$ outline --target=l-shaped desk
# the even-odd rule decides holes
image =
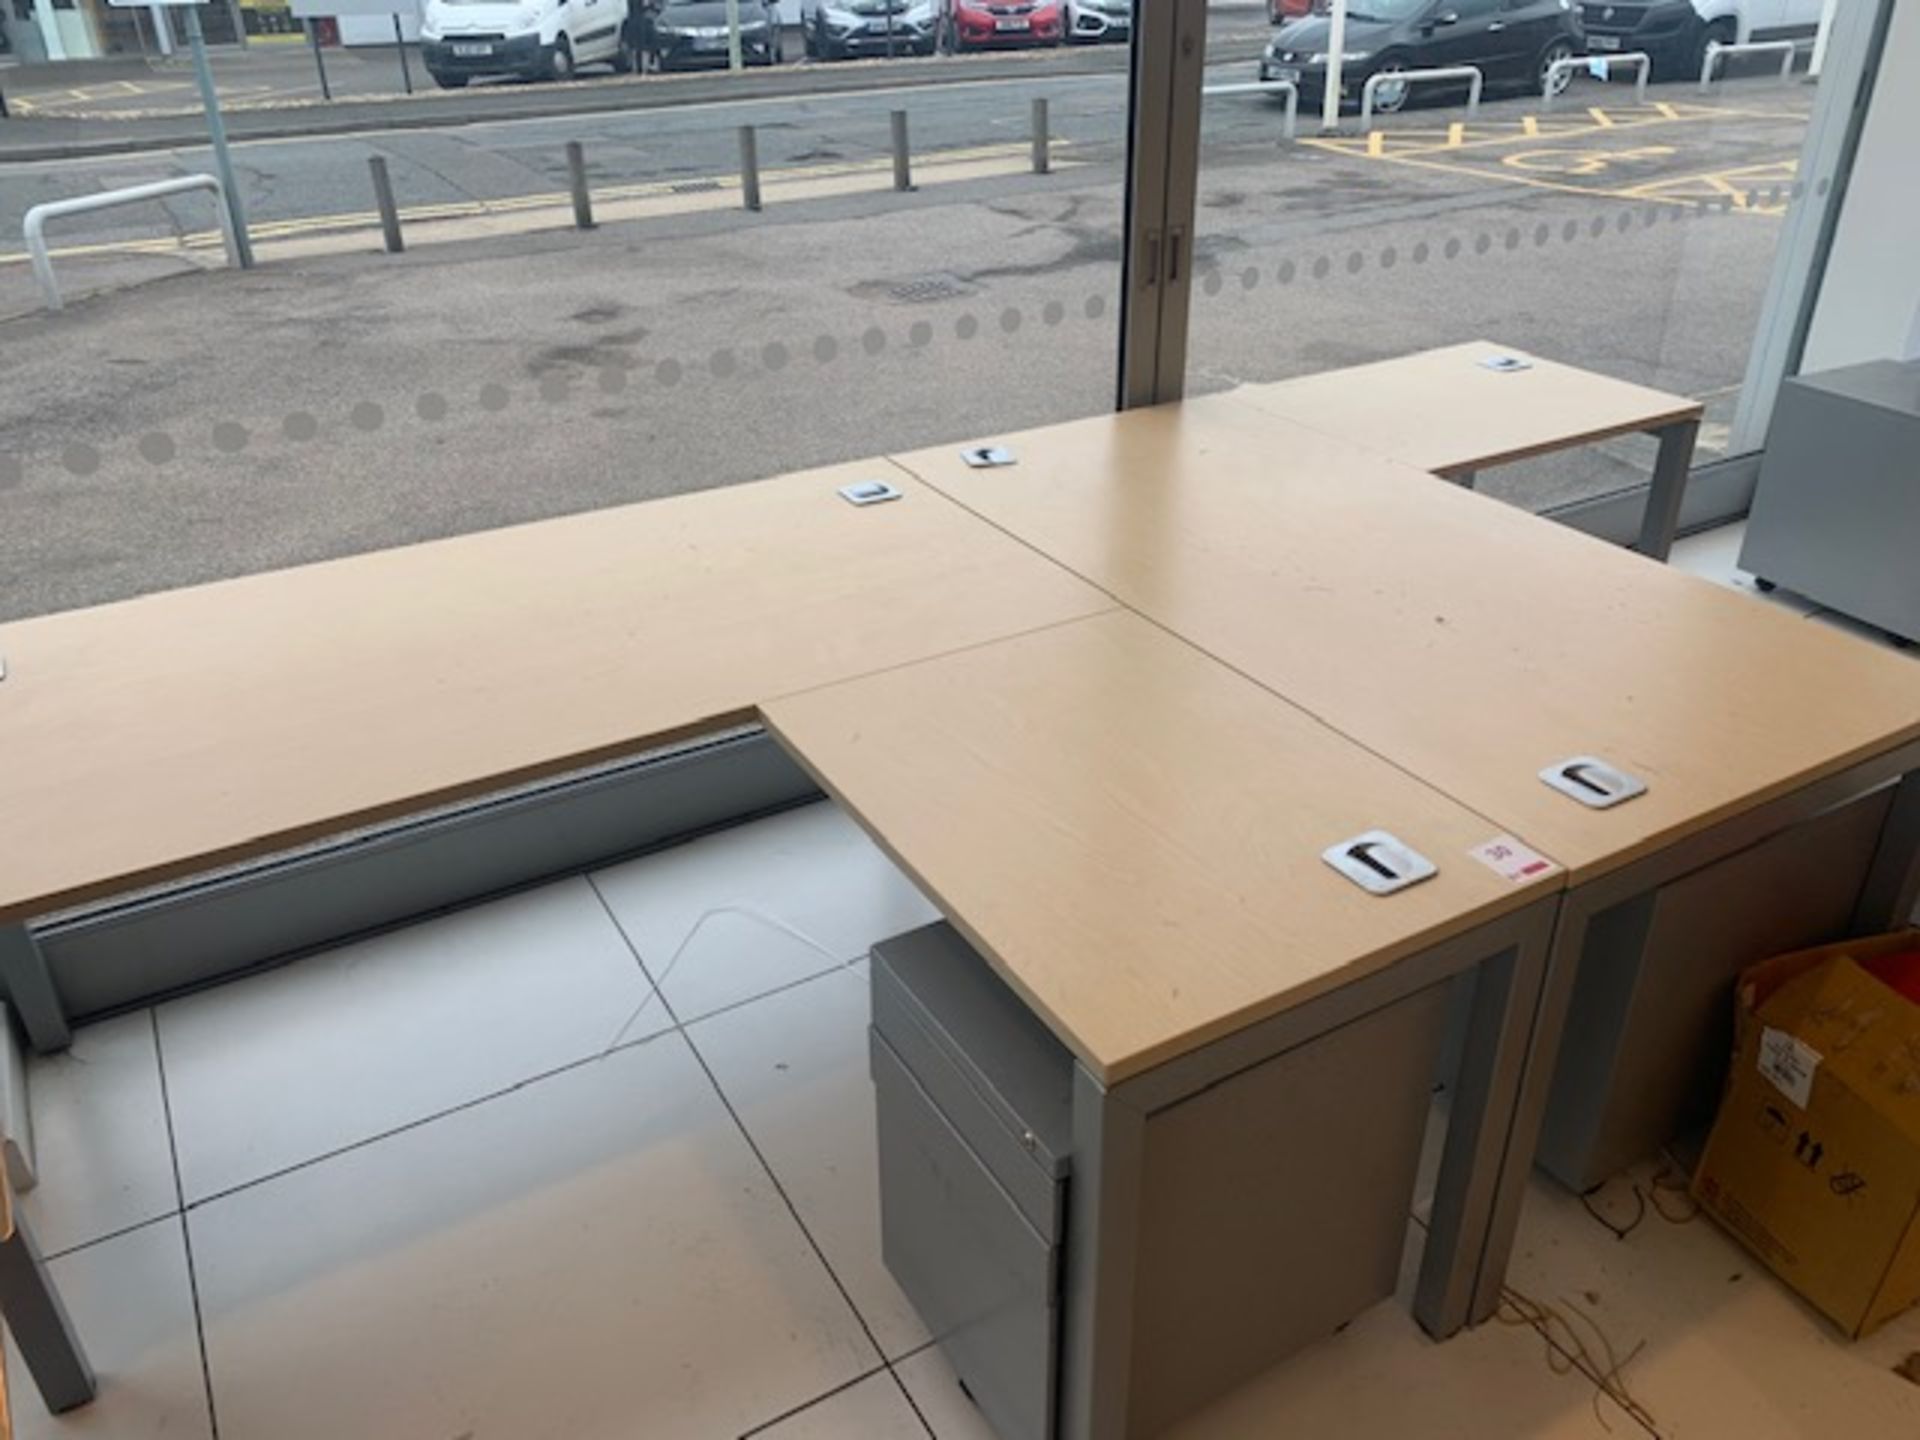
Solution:
[[[1257,397],[1237,394],[999,438],[1015,463],[976,469],[948,448],[164,594],[0,628],[1,747],[0,954],[12,998],[38,1042],[59,1044],[62,1021],[24,922],[64,907],[758,716],[931,894],[955,929],[1074,1058],[1057,1429],[1076,1440],[1142,1436],[1379,1295],[1384,1217],[1404,1218],[1448,996],[1469,1016],[1416,1310],[1436,1335],[1487,1315],[1496,1302],[1537,1132],[1569,1064],[1557,1051],[1568,1006],[1583,1004],[1584,1080],[1639,1104],[1636,1025],[1668,1008],[1656,992],[1736,896],[1781,932],[1874,924],[1913,899],[1919,832],[1920,667],[1450,486],[1358,442],[1288,422]],[[1431,879],[1376,896],[1324,861],[1380,829],[1438,865]],[[1586,756],[1646,785],[1635,798],[1590,809],[1539,778]],[[1573,1152],[1665,1123],[1575,1094],[1600,1120],[1546,1116]],[[1374,1136],[1311,1183],[1275,1158],[1276,1124],[1309,1149]],[[1257,1228],[1222,1198],[1237,1186],[1295,1191],[1294,1227]],[[80,1400],[60,1326],[22,1342],[42,1386]],[[855,508],[837,487],[879,477],[901,498]],[[1272,1294],[1273,1266],[1302,1266],[1305,1297]],[[1489,842],[1545,858],[1502,871]],[[1193,1321],[1219,1297],[1232,1327]]]

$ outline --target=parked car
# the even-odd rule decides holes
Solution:
[[[426,0],[420,33],[422,60],[438,86],[458,89],[477,76],[517,75],[528,78],[569,79],[580,65],[606,63],[619,73],[630,73],[637,65],[637,44],[626,0]]]
[[[1677,78],[1697,77],[1702,68],[1707,44],[1813,36],[1818,30],[1823,0],[1635,0],[1612,4],[1612,0],[1587,0],[1580,8],[1589,48],[1595,53],[1645,51],[1651,58],[1655,74]]]
[[[1268,0],[1268,10],[1270,22],[1274,25],[1280,25],[1291,19],[1312,14],[1316,7],[1317,0]],[[1320,8],[1324,8],[1324,0],[1318,0]]]
[[[1063,44],[1067,33],[1066,0],[942,0],[940,46],[949,53],[999,47]]]
[[[1068,0],[1069,34],[1075,42],[1095,43],[1107,41],[1124,41],[1130,39],[1134,0]]]
[[[1375,74],[1469,65],[1480,67],[1486,86],[1525,85],[1542,94],[1551,62],[1585,52],[1583,31],[1572,0],[1354,0],[1347,15],[1341,82],[1341,102],[1358,103],[1364,83]],[[1293,80],[1298,86],[1302,107],[1321,105],[1327,81],[1330,18],[1317,14],[1289,22],[1277,31],[1260,64],[1262,80]],[[1384,81],[1375,90],[1374,110],[1391,113],[1405,106],[1414,88],[1406,82]],[[1569,79],[1563,71],[1553,88],[1562,90]]]
[[[724,67],[730,62],[728,0],[667,0],[653,14],[649,47],[659,70]],[[743,61],[750,65],[775,65],[781,60],[781,29],[778,8],[774,0],[739,0],[738,9]]]
[[[802,0],[800,18],[805,53],[812,59],[831,60],[860,56],[896,54],[931,55],[935,48],[939,22],[939,0]]]

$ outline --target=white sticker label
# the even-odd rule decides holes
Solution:
[[[1822,1055],[1790,1032],[1767,1028],[1763,1032],[1759,1049],[1758,1069],[1769,1081],[1800,1109],[1808,1108],[1813,1079],[1822,1059]]]
[[[1508,880],[1516,882],[1534,879],[1555,869],[1555,864],[1514,837],[1502,834],[1470,849],[1469,854]]]

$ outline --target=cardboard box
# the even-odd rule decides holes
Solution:
[[[1695,1197],[1778,1275],[1851,1337],[1861,1337],[1920,1300],[1920,1007],[1863,968],[1920,949],[1920,929],[1837,944],[1766,961],[1744,973],[1738,988],[1734,1065],[1716,1122],[1692,1184]]]

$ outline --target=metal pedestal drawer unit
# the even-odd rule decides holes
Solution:
[[[1057,1385],[1059,1296],[1071,1130],[1072,1056],[950,926],[938,924],[880,943],[873,951],[872,1063],[879,1123],[883,1255],[888,1268],[940,1342],[959,1377],[1002,1440],[1047,1440],[1053,1432]]]

